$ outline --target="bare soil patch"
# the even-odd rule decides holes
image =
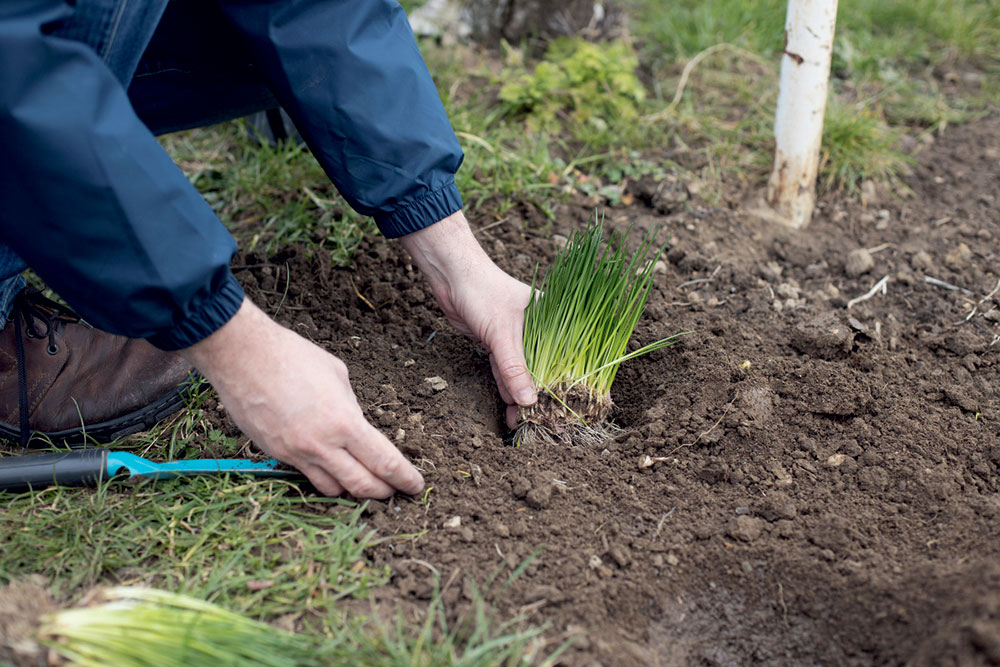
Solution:
[[[514,447],[504,441],[500,407],[485,355],[447,326],[420,277],[397,246],[378,240],[366,245],[351,268],[334,268],[323,258],[291,247],[272,257],[241,255],[236,273],[260,304],[278,311],[278,319],[345,359],[367,416],[427,472],[428,500],[403,498],[371,503],[369,521],[388,539],[373,555],[396,573],[378,601],[416,603],[433,594],[431,566],[439,572],[447,607],[456,617],[495,568],[504,568],[498,582],[536,554],[510,588],[488,592],[502,617],[523,614],[531,623],[546,623],[552,644],[579,635],[563,659],[570,665],[915,664],[1000,664],[1000,291],[985,299],[1000,279],[1000,118],[949,129],[920,155],[903,193],[869,193],[865,203],[839,195],[826,195],[808,232],[779,231],[744,214],[739,191],[720,208],[708,208],[680,184],[635,183],[633,206],[608,211],[607,225],[639,235],[662,224],[674,238],[636,334],[641,343],[692,328],[680,344],[625,365],[613,393],[622,435],[600,447]],[[593,213],[587,204],[564,205],[552,228],[530,208],[498,225],[475,219],[484,246],[505,269],[525,280],[554,257],[553,233],[566,235]],[[846,307],[886,275],[886,292]]]

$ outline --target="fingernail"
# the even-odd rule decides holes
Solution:
[[[537,400],[536,393],[530,389],[525,388],[517,392],[515,399],[519,405],[526,406],[533,405]]]

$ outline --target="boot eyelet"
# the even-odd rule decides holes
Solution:
[[[59,351],[59,346],[55,344],[49,344],[47,348],[47,351],[49,355],[54,355],[58,353]]]
[[[35,339],[40,337],[35,333],[34,329],[26,329],[25,332],[26,337],[30,339]]]

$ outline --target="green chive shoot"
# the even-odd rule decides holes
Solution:
[[[635,253],[631,253],[624,234],[614,234],[610,243],[602,247],[603,217],[596,216],[586,230],[576,232],[558,254],[551,268],[539,285],[536,272],[529,303],[525,312],[524,346],[527,366],[539,391],[539,404],[522,412],[517,441],[538,435],[545,438],[573,441],[581,437],[602,439],[601,433],[612,407],[610,389],[622,363],[676,343],[682,332],[627,352],[628,342],[646,305],[653,280],[653,268],[667,245],[654,246],[654,229],[648,233]]]
[[[44,617],[39,635],[45,643],[73,664],[92,667],[114,665],[124,667],[186,667],[192,665],[258,665],[272,667],[293,667],[320,664],[315,656],[315,641],[303,635],[289,633],[210,603],[183,595],[141,587],[117,587],[101,591],[101,598],[106,604],[60,611]]]

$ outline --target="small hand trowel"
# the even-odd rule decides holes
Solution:
[[[31,488],[42,489],[52,485],[71,486],[95,486],[101,481],[115,476],[126,470],[130,480],[149,479],[158,480],[197,475],[215,475],[229,473],[294,480],[305,480],[304,475],[295,469],[279,469],[280,462],[273,460],[255,461],[247,459],[201,459],[156,463],[131,453],[99,449],[80,449],[64,452],[53,452],[0,458],[0,491],[24,491]]]

